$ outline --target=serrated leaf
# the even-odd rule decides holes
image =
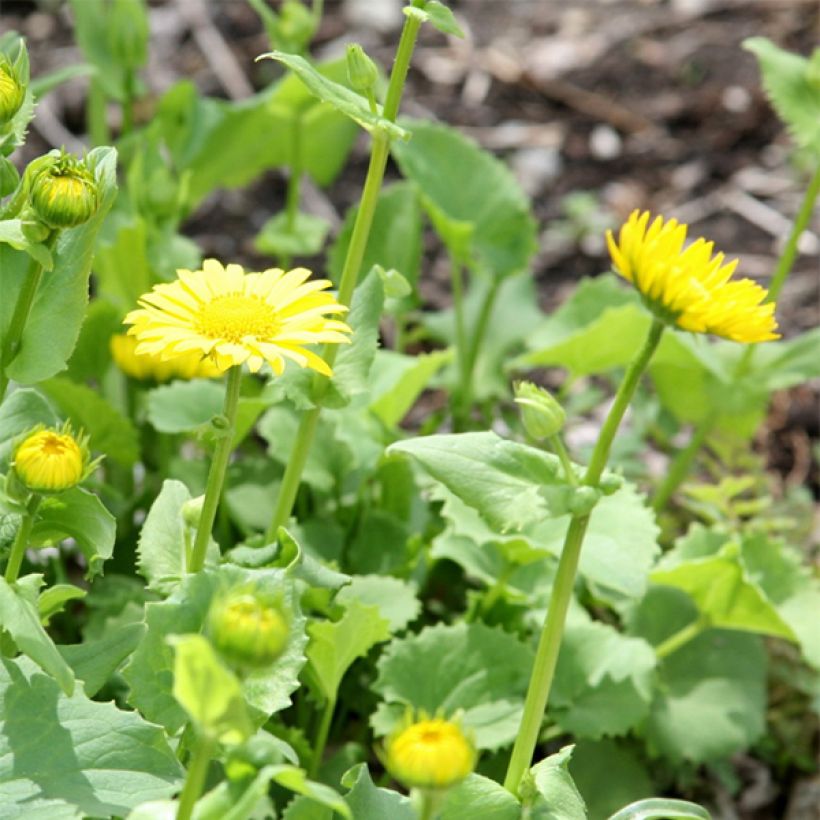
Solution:
[[[405,122],[414,137],[408,143],[394,143],[392,149],[403,175],[417,186],[423,204],[445,243],[458,255],[467,254],[470,262],[493,277],[504,277],[525,270],[537,248],[535,221],[531,213],[529,201],[513,175],[505,165],[453,128],[427,121],[409,120]]]
[[[360,763],[345,773],[340,783],[350,791],[344,796],[356,820],[383,820],[388,817],[392,820],[416,820],[417,815],[408,797],[387,789],[374,786],[366,763]]]
[[[170,434],[193,431],[207,423],[215,416],[222,412],[225,392],[225,386],[219,382],[201,379],[188,381],[177,381],[154,388],[148,392],[147,413],[149,422],[158,432]]]
[[[116,536],[116,520],[97,496],[81,487],[76,487],[59,494],[45,498],[38,509],[31,537],[33,542],[39,545],[58,542],[70,537],[75,540],[85,559],[87,566],[85,576],[88,580],[103,572],[103,563],[112,557]]]
[[[314,621],[307,626],[310,639],[307,649],[309,680],[315,685],[326,700],[335,701],[339,686],[344,675],[355,660],[365,655],[375,644],[388,640],[390,636],[389,621],[380,614],[378,607],[364,605],[353,599],[339,621]]]
[[[129,701],[148,719],[164,726],[173,734],[186,722],[186,714],[172,695],[173,652],[166,640],[172,635],[197,633],[203,630],[211,602],[215,594],[229,587],[246,585],[255,588],[261,595],[282,601],[282,608],[288,612],[290,636],[286,650],[271,668],[249,674],[242,681],[243,695],[253,711],[251,717],[255,725],[260,725],[270,715],[290,705],[290,695],[298,686],[298,674],[304,663],[305,621],[298,606],[298,596],[286,572],[281,570],[259,569],[249,570],[231,565],[223,565],[211,570],[207,569],[192,576],[188,575],[166,601],[147,604],[145,618],[147,632],[123,671],[123,676],[131,687]]]
[[[74,676],[72,671],[63,659],[52,640],[41,625],[37,604],[38,591],[43,582],[41,575],[28,575],[12,585],[0,578],[0,621],[19,649],[53,678],[63,691],[70,696],[74,690]]]
[[[126,467],[132,466],[139,459],[139,441],[137,431],[131,420],[113,407],[96,391],[84,385],[75,383],[64,377],[55,377],[41,384],[40,388],[54,403],[59,409],[64,417],[72,422],[76,428],[84,430],[89,436],[91,449]]]
[[[109,147],[100,147],[88,152],[87,163],[94,171],[101,203],[93,218],[81,226],[61,231],[54,251],[55,267],[44,276],[36,295],[23,333],[20,350],[7,368],[7,374],[20,384],[32,384],[51,377],[63,369],[76,344],[88,301],[88,281],[97,235],[116,194],[116,150]],[[28,272],[28,257],[0,244],[0,334],[5,336],[23,279]]]
[[[773,106],[797,143],[803,147],[820,151],[820,90],[809,81],[808,70],[809,61],[803,57],[780,48],[765,37],[752,37],[743,41],[744,48],[756,55],[759,62],[764,87]]]
[[[483,820],[518,820],[522,817],[521,806],[513,794],[498,783],[479,774],[471,773],[467,778],[448,790],[439,814],[440,820],[471,820],[479,817]]]
[[[294,72],[314,95],[354,121],[367,131],[382,130],[394,139],[408,139],[409,135],[407,131],[378,114],[371,111],[365,98],[354,92],[345,86],[331,80],[319,72],[306,60],[298,55],[274,51],[259,56],[257,59],[270,59],[280,62]]]
[[[402,630],[417,617],[421,609],[421,603],[417,597],[418,591],[415,583],[384,575],[358,575],[351,578],[350,583],[340,589],[334,601],[348,607],[355,601],[363,605],[377,607],[381,617],[387,620],[391,632],[395,633]]]
[[[99,817],[122,816],[141,803],[171,796],[179,787],[183,773],[160,728],[145,722],[137,713],[121,711],[111,703],[92,702],[78,689],[71,698],[63,695],[54,681],[26,659],[0,661],[0,700],[4,705],[0,727],[0,803],[6,818],[61,818],[85,816]]]
[[[253,734],[253,727],[250,720],[239,680],[218,658],[208,639],[199,634],[171,635],[168,640],[174,650],[173,685],[173,694],[202,734],[218,740],[222,744],[235,745],[244,741]]]
[[[532,650],[512,634],[477,623],[456,625],[427,627],[417,634],[392,640],[378,662],[379,676],[372,688],[386,701],[370,721],[379,735],[390,733],[395,720],[401,717],[407,705],[434,714],[440,709],[447,716],[464,709],[463,724],[474,731],[478,748],[496,748],[511,742],[517,732],[533,658]]]

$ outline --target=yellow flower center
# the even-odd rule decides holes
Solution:
[[[274,308],[261,298],[239,294],[229,294],[214,299],[202,305],[196,319],[196,331],[206,337],[215,340],[224,340],[239,344],[245,337],[272,338],[279,330],[280,325]]]
[[[86,192],[86,187],[83,181],[73,176],[69,176],[58,175],[52,177],[51,182],[47,189],[47,194],[49,202],[53,204],[60,202],[72,201],[84,197]]]
[[[43,439],[40,446],[43,453],[49,456],[60,456],[69,449],[69,444],[64,437],[53,433],[47,433]],[[72,439],[70,445],[74,444]]]

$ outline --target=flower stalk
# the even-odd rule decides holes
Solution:
[[[504,785],[512,793],[517,793],[522,777],[529,767],[537,742],[553,679],[568,609],[572,596],[581,550],[591,514],[573,516],[566,535],[545,621],[540,638],[526,699],[521,724],[510,759]],[[638,385],[639,381],[659,343],[665,326],[661,320],[654,319],[644,344],[628,368],[603,426],[582,482],[586,486],[597,486],[605,468],[615,434]]]
[[[11,548],[10,555],[4,576],[6,582],[11,585],[17,580],[33,526],[35,520],[35,516],[41,500],[41,495],[35,494],[29,499],[18,530]]]
[[[190,820],[196,803],[203,791],[210,762],[216,750],[216,743],[209,735],[203,734],[196,739],[192,752],[184,786],[179,798],[179,803],[175,820]]]
[[[338,300],[342,305],[350,306],[367,245],[389,154],[389,136],[382,130],[376,129],[372,136],[370,160],[358,210],[339,283]],[[316,405],[302,415],[292,451],[286,467],[273,515],[265,537],[270,541],[274,539],[280,526],[286,524],[291,515],[302,476],[317,428],[321,407]],[[421,22],[417,16],[411,14],[406,17],[390,79],[383,109],[383,118],[392,122],[396,119],[411,58]],[[337,353],[336,347],[327,345],[322,356],[332,369]],[[315,384],[316,392],[319,397],[327,383],[325,379],[317,378]]]
[[[205,563],[206,553],[222,491],[233,444],[242,372],[241,365],[234,365],[229,369],[223,411],[224,427],[218,440],[209,471],[203,505],[193,547],[187,569],[189,573],[195,573],[202,569]]]

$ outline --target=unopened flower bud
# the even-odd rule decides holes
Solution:
[[[6,58],[0,56],[0,126],[5,125],[13,118],[21,107],[25,98],[26,90],[16,70]]]
[[[251,591],[237,590],[221,597],[217,597],[211,607],[208,618],[208,633],[215,647],[225,660],[239,671],[263,668],[273,663],[286,648],[289,637],[289,626],[284,616],[277,607],[261,600]]]
[[[552,437],[561,430],[565,422],[565,412],[559,403],[548,391],[529,382],[519,382],[514,385],[515,402],[519,405],[523,424],[527,432],[533,439],[540,440]]]
[[[194,529],[199,526],[204,500],[204,495],[187,500],[182,507],[182,514],[184,522],[187,526]]]
[[[111,52],[121,66],[131,69],[139,68],[146,62],[149,31],[145,8],[141,0],[114,0],[109,11],[106,32]]]
[[[352,44],[347,47],[346,55],[347,71],[350,87],[357,92],[366,93],[372,89],[378,78],[378,70],[375,63],[365,52],[359,44]]]
[[[80,483],[86,476],[89,470],[89,454],[86,437],[73,435],[69,424],[58,430],[39,428],[29,433],[16,448],[13,455],[12,466],[17,479],[29,491],[41,493],[58,493],[72,488]]]
[[[476,750],[457,722],[438,718],[407,723],[389,737],[386,743],[385,766],[395,778],[408,788],[444,790],[457,784],[472,772],[476,761]]]
[[[40,219],[52,228],[69,228],[77,226],[89,220],[97,211],[99,200],[97,185],[92,174],[83,162],[69,154],[62,154],[38,169],[31,182],[30,195],[31,204]]]

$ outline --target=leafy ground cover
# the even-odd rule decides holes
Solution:
[[[186,76],[160,90],[147,70],[158,12],[135,0],[77,0],[64,9],[77,59],[48,74],[11,29],[0,37],[0,347],[3,582],[1,804],[8,817],[560,818],[721,817],[732,799],[751,816],[793,816],[816,768],[820,587],[812,551],[812,465],[800,467],[809,429],[782,462],[793,481],[777,481],[756,442],[785,395],[801,395],[820,377],[816,320],[781,307],[780,297],[806,278],[802,258],[818,190],[818,51],[791,52],[750,30],[742,52],[788,135],[790,189],[801,194],[782,228],[783,246],[755,283],[715,247],[679,221],[650,216],[633,190],[620,223],[588,195],[572,194],[547,224],[519,151],[512,168],[452,123],[423,111],[424,87],[410,65],[430,65],[425,43],[447,43],[454,64],[471,18],[434,1],[415,0],[399,17],[400,31],[373,48],[378,64],[355,46],[335,57],[320,53],[339,11],[289,1],[274,9],[257,0],[218,14],[256,25],[258,90],[247,88],[205,6],[184,7],[233,99],[211,97]],[[670,138],[599,91],[586,97],[527,68],[514,78],[509,58],[488,45],[483,65],[587,112],[606,110],[610,129],[588,135],[598,154],[613,153],[613,123],[631,140]],[[87,154],[38,150],[54,89],[83,80],[77,130],[91,147]],[[539,299],[536,276],[546,254],[583,272],[608,244],[610,272],[583,279],[556,305]],[[355,191],[339,221],[325,206],[335,184]],[[218,223],[233,196],[237,217],[198,243],[201,226]],[[733,188],[689,206],[693,225]],[[771,777],[763,798],[746,787],[751,772]],[[262,219],[246,205],[271,188]],[[481,71],[463,85],[463,100],[480,92]]]

